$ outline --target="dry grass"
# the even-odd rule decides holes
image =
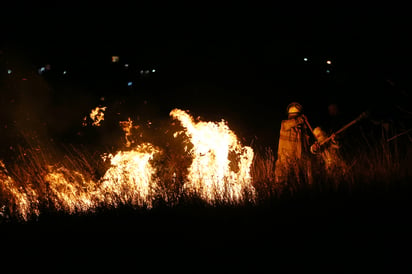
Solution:
[[[315,192],[320,193],[343,192],[348,195],[358,190],[362,191],[368,189],[378,189],[385,191],[397,186],[402,183],[406,188],[412,175],[412,143],[407,140],[404,142],[397,140],[391,142],[387,142],[385,136],[377,136],[370,132],[362,131],[362,136],[355,141],[356,146],[349,147],[350,151],[343,152],[344,159],[348,168],[344,176],[328,176],[324,173],[314,174],[314,180],[311,186],[301,178],[299,182],[291,180],[287,182],[287,185],[276,185],[274,175],[276,157],[275,153],[271,148],[267,147],[263,149],[255,149],[256,153],[252,169],[254,184],[262,200],[274,198],[288,197],[302,193]]]
[[[404,189],[409,189],[408,183],[412,175],[412,142],[401,142],[397,140],[388,143],[383,137],[363,132],[362,137],[356,140],[357,148],[344,156],[349,167],[347,177],[328,177],[322,173],[316,177],[311,185],[304,181],[290,181],[283,185],[275,184],[274,172],[276,159],[276,154],[271,147],[254,147],[255,154],[251,170],[252,183],[256,191],[257,196],[254,203],[248,203],[249,199],[245,199],[245,204],[236,204],[221,202],[216,203],[214,207],[225,207],[257,206],[282,200],[293,199],[306,196],[336,194],[349,196],[358,192],[378,191],[383,192],[393,190],[400,186]],[[13,179],[12,187],[25,195],[29,201],[36,201],[28,206],[25,219],[29,219],[32,215],[37,216],[43,212],[48,212],[56,210],[56,206],[52,202],[51,193],[48,182],[44,179],[51,167],[61,167],[68,171],[73,170],[84,177],[79,178],[69,172],[65,172],[64,176],[77,187],[88,188],[82,185],[85,180],[97,182],[109,167],[101,158],[102,151],[89,152],[86,147],[70,145],[58,147],[52,144],[44,145],[32,143],[17,147],[17,157],[8,162],[2,174],[4,182],[7,176]],[[151,162],[156,168],[155,179],[158,187],[152,204],[156,207],[209,206],[195,193],[186,193],[183,188],[191,158],[184,154],[183,146],[173,142],[161,153],[157,154]],[[20,205],[18,199],[11,196],[8,187],[3,183],[0,189],[0,202],[3,206],[2,213],[4,219],[16,217]],[[35,191],[37,197],[31,197]],[[249,193],[244,193],[247,198]]]

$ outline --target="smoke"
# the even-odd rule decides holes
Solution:
[[[3,153],[7,149],[13,149],[13,145],[20,143],[25,139],[25,135],[28,134],[34,138],[42,138],[46,135],[45,122],[48,116],[48,111],[51,100],[51,91],[45,80],[35,74],[28,60],[22,55],[14,52],[5,56],[5,63],[7,67],[8,74],[3,76],[4,84],[1,88],[2,90],[1,111],[0,116],[1,122],[1,126],[4,130],[1,136],[2,149]]]
[[[59,69],[47,65],[44,73],[39,73],[38,67],[27,52],[13,48],[4,51],[0,56],[0,62],[3,72],[0,76],[0,90],[2,95],[0,99],[0,127],[2,131],[0,138],[0,158],[6,162],[14,160],[19,153],[19,148],[27,148],[31,149],[54,146],[61,141],[76,142],[81,124],[82,117],[90,111],[91,106],[96,104],[95,96],[83,88],[65,83],[62,85],[53,80],[56,76],[48,77]]]

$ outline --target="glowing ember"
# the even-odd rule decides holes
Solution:
[[[252,148],[241,145],[233,131],[230,130],[226,122],[223,120],[217,123],[209,122],[199,122],[195,123],[190,115],[183,111],[178,109],[173,109],[170,113],[171,116],[179,120],[186,130],[184,133],[189,137],[193,147],[189,152],[193,157],[193,161],[189,169],[188,181],[185,185],[185,188],[196,193],[208,202],[212,204],[218,201],[231,202],[239,202],[249,198],[253,198],[255,194],[255,190],[251,183],[250,169],[253,159],[254,154]],[[231,161],[228,156],[233,156]],[[178,132],[173,136],[177,137]]]
[[[107,107],[97,107],[91,111],[90,115],[89,115],[93,122],[92,125],[95,126],[100,126],[100,122],[104,120],[104,111],[105,111]]]

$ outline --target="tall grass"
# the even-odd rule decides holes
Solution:
[[[396,139],[388,142],[386,134],[383,133],[377,137],[373,136],[371,132],[361,130],[361,136],[360,141],[362,148],[354,159],[356,163],[353,167],[352,173],[356,182],[355,187],[383,187],[384,189],[388,189],[401,183],[406,187],[410,179],[411,179],[412,171],[410,167],[412,167],[412,142],[405,138]]]
[[[412,144],[407,138],[405,143],[399,139],[388,142],[386,136],[376,134],[366,130],[360,130],[360,134],[353,139],[343,152],[348,168],[345,176],[328,176],[323,172],[315,173],[311,184],[304,180],[291,180],[282,185],[275,182],[274,170],[277,156],[272,147],[261,147],[254,145],[254,157],[251,169],[252,184],[256,191],[256,198],[252,206],[257,206],[287,199],[305,196],[337,194],[350,195],[366,191],[378,191],[383,192],[393,190],[400,186],[409,188],[409,181],[412,177]],[[57,147],[51,144],[30,143],[23,146],[17,146],[17,156],[2,167],[0,193],[0,202],[3,207],[2,212],[4,218],[18,215],[19,198],[25,197],[34,203],[28,205],[26,219],[44,212],[67,211],[71,214],[81,212],[56,205],[52,196],[57,192],[50,189],[50,183],[45,178],[50,171],[58,169],[70,184],[74,191],[86,191],[94,186],[88,185],[84,182],[98,182],[110,165],[102,160],[101,156],[104,151],[89,151],[86,147],[70,145]],[[156,173],[153,178],[157,183],[156,195],[153,203],[154,207],[210,206],[201,199],[197,193],[187,192],[183,188],[191,161],[189,155],[185,155],[182,148],[175,144],[167,148],[155,156],[151,162],[156,169]],[[243,204],[218,201],[213,207],[239,207]],[[21,192],[22,197],[10,194],[10,187]],[[243,205],[251,205],[247,200]],[[230,201],[229,197],[221,201]]]
[[[383,134],[378,136],[375,132],[361,128],[358,135],[351,137],[342,154],[347,167],[343,175],[329,176],[324,172],[313,172],[313,182],[311,185],[302,178],[295,180],[291,179],[284,185],[276,185],[274,176],[275,164],[277,156],[275,151],[271,147],[259,148],[255,148],[255,157],[252,168],[252,173],[255,187],[262,201],[269,199],[288,198],[298,195],[307,195],[310,193],[326,194],[331,193],[343,193],[350,195],[357,191],[370,191],[375,190],[384,191],[393,189],[401,184],[405,187],[409,186],[409,181],[412,177],[412,143],[407,139],[388,142],[387,137]]]

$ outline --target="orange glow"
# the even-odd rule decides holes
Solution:
[[[127,121],[120,121],[119,123],[125,133],[126,147],[130,147],[131,145],[134,141],[129,138],[132,136],[132,131],[131,133],[132,128],[139,128],[139,125],[133,126],[133,122],[129,117]]]
[[[76,171],[70,170],[63,167],[58,167],[48,166],[49,172],[44,178],[50,192],[48,196],[55,209],[67,212],[71,214],[88,210],[94,207],[94,203],[92,193],[93,188],[95,188],[95,183],[91,181],[86,180],[82,174]]]
[[[175,137],[179,134],[184,134],[189,137],[194,147],[187,152],[194,158],[189,170],[188,180],[185,184],[184,188],[190,192],[194,192],[208,202],[212,204],[218,201],[231,202],[239,202],[254,196],[255,190],[251,183],[250,169],[254,154],[252,148],[246,146],[242,146],[233,131],[229,129],[227,123],[223,120],[217,123],[211,122],[194,122],[192,117],[187,113],[178,109],[174,109],[169,113],[173,118],[178,119],[187,131],[175,133]],[[230,154],[238,157],[237,161],[228,159]],[[244,193],[249,193],[251,197],[245,197]]]
[[[132,137],[136,133],[141,135],[140,128],[130,119],[118,123],[125,132],[126,149],[111,153],[105,153],[100,156],[107,168],[101,177],[96,178],[90,164],[92,159],[83,158],[83,153],[78,155],[80,161],[67,155],[69,166],[61,162],[53,163],[46,151],[37,150],[18,174],[17,181],[10,175],[4,163],[0,160],[0,198],[7,197],[0,206],[0,216],[9,214],[25,220],[39,215],[41,206],[47,205],[50,209],[72,214],[94,211],[100,207],[116,207],[126,204],[135,207],[153,208],[153,199],[160,197],[166,200],[179,200],[175,193],[170,192],[167,179],[158,176],[162,171],[171,169],[165,162],[154,161],[157,156],[164,155],[165,150],[147,142],[136,144]],[[173,177],[171,183],[183,186],[179,189],[179,195],[183,193],[193,197],[198,197],[212,205],[220,202],[233,203],[255,200],[255,189],[252,185],[251,168],[254,153],[251,147],[241,145],[237,137],[224,120],[217,122],[195,122],[190,114],[178,109],[173,109],[170,113],[171,117],[179,121],[183,127],[182,131],[172,132],[175,139],[179,134],[185,138],[179,139],[184,147],[183,157],[190,160],[187,166],[174,163],[177,167],[188,168],[182,177],[176,178],[176,170],[172,170]],[[98,107],[90,114],[95,126],[99,126],[104,117],[103,112],[107,107]],[[86,163],[86,168],[77,163]],[[30,155],[23,151],[25,158]],[[166,146],[170,145],[170,141],[166,142]],[[149,121],[148,128],[153,124]],[[131,131],[136,128],[137,132]]]
[[[105,204],[117,206],[121,204],[129,203],[135,206],[143,206],[152,207],[151,199],[156,188],[156,183],[152,178],[155,172],[155,170],[150,163],[150,160],[153,159],[154,154],[160,151],[149,143],[144,143],[129,151],[119,151],[114,156],[110,154],[104,158],[110,159],[111,166],[100,180],[100,185],[95,194],[99,201]]]
[[[28,220],[29,217],[34,214],[38,216],[40,213],[38,207],[38,203],[37,194],[35,190],[28,186],[23,189],[15,180],[13,180],[10,176],[3,161],[0,160],[0,172],[1,192],[5,195],[9,197],[10,201],[9,205],[2,205],[2,210],[0,211],[0,215],[3,215],[3,212],[7,206],[10,213],[24,220]]]
[[[89,115],[93,122],[92,125],[95,126],[100,126],[100,122],[104,120],[104,111],[105,111],[107,107],[97,107],[91,111],[90,115]]]

